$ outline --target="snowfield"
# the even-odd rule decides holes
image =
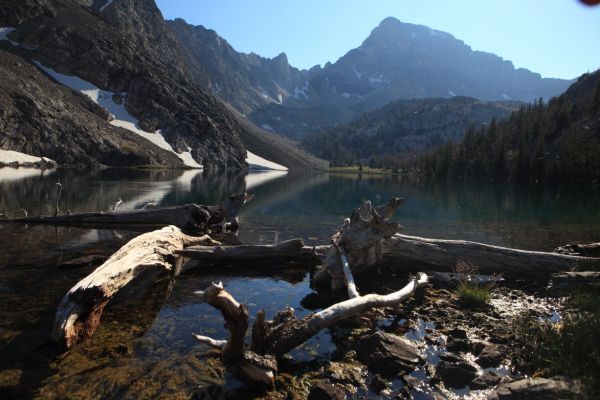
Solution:
[[[54,161],[48,158],[44,157],[40,157],[34,156],[19,152],[10,150],[4,150],[0,149],[0,164],[15,164],[20,165],[37,163],[42,159],[47,162],[55,163]]]
[[[59,83],[74,90],[78,91],[85,95],[112,114],[115,119],[109,123],[115,126],[121,127],[147,139],[159,147],[175,154],[183,161],[186,166],[197,168],[203,167],[193,159],[190,147],[187,152],[177,153],[172,147],[164,138],[161,129],[153,133],[144,131],[138,127],[138,120],[134,117],[125,109],[124,104],[126,93],[121,94],[117,94],[100,89],[95,85],[76,76],[62,74],[50,68],[44,67],[39,61],[33,61],[37,66],[44,71]],[[117,104],[113,98],[121,98],[120,104]]]
[[[288,168],[279,164],[273,162],[265,159],[248,151],[247,152],[247,156],[245,160],[248,165],[250,169],[259,170],[267,170],[284,171],[288,171]]]

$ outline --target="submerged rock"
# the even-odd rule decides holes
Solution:
[[[388,388],[388,382],[378,374],[376,374],[371,381],[369,386],[375,393],[379,393]]]
[[[331,361],[327,366],[325,370],[325,375],[333,382],[345,384],[349,384],[355,387],[364,387],[365,383],[366,369],[362,366],[344,362],[335,362]]]
[[[341,400],[346,399],[345,393],[340,389],[332,385],[324,383],[317,383],[311,389],[307,399],[310,400]]]
[[[464,360],[454,362],[443,360],[438,365],[436,371],[436,375],[435,377],[442,380],[446,386],[453,388],[462,388],[466,386],[477,377],[477,369]]]
[[[403,374],[414,369],[422,360],[416,347],[406,340],[393,334],[379,331],[371,335],[365,336],[358,340],[356,346],[357,358],[362,362],[366,364],[372,372],[381,374],[386,377],[394,377],[399,374]]]
[[[570,387],[566,382],[542,378],[536,378],[534,379],[525,379],[516,381],[501,385],[489,398],[493,400],[526,399],[540,399],[555,400],[576,397],[580,389],[574,387]]]
[[[469,384],[470,388],[475,390],[484,389],[491,387],[499,383],[501,379],[500,376],[491,371],[484,371],[481,375],[477,377]]]

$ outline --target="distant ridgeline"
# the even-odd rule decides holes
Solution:
[[[460,141],[468,127],[472,125],[479,126],[495,119],[508,117],[512,112],[517,110],[523,103],[506,101],[486,102],[467,97],[458,96],[451,98],[433,98],[396,101],[374,111],[365,113],[351,122],[336,127],[309,135],[303,141],[304,148],[317,156],[331,161],[333,166],[364,164],[373,167],[389,167],[389,163],[396,160],[399,153],[406,154],[427,150],[441,143]]]
[[[479,129],[469,128],[461,142],[442,145],[433,150],[410,161],[397,159],[399,167],[417,168],[425,174],[441,177],[481,178],[498,180],[527,181],[553,180],[596,184],[600,184],[600,70],[593,73],[584,74],[563,95],[551,99],[547,105],[540,101],[520,109],[504,121],[491,123],[489,127]]]

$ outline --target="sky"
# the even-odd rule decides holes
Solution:
[[[305,70],[317,64],[323,65],[329,61],[334,62],[348,51],[357,47],[384,18],[392,16],[403,22],[425,25],[431,28],[450,33],[474,49],[493,53],[513,62],[516,67],[527,68],[546,77],[570,79],[600,68],[600,6],[588,7],[574,0],[323,0],[155,0],[165,19],[184,18],[188,23],[213,29],[238,51],[248,53],[252,52],[271,58],[285,51],[291,65]]]

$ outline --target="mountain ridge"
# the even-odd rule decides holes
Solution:
[[[257,125],[286,135],[294,139],[302,139],[306,134],[347,122],[366,111],[373,110],[395,100],[412,98],[465,96],[486,100],[513,100],[531,102],[540,97],[549,98],[563,92],[571,81],[547,78],[523,68],[515,68],[511,62],[493,54],[474,50],[453,35],[421,25],[405,23],[389,16],[375,28],[359,47],[350,50],[335,62],[300,70],[290,65],[284,54],[271,59],[238,52],[215,32],[200,26],[193,26],[180,19],[166,22],[181,42],[188,43],[188,57],[206,72],[211,68],[202,67],[203,63],[217,63],[235,85],[229,89],[223,85],[218,74],[207,73],[203,79],[211,82],[213,93],[229,102]],[[236,69],[216,53],[213,60],[207,62],[193,53],[193,46],[208,47],[208,43],[198,43],[198,37],[194,37],[191,32],[199,34],[204,31],[211,32],[227,50],[228,56],[247,70],[249,61],[254,57],[264,61],[253,65],[255,76],[264,75],[275,59],[282,65],[280,77],[270,76],[269,83],[260,77],[255,84],[245,77],[238,77]]]

